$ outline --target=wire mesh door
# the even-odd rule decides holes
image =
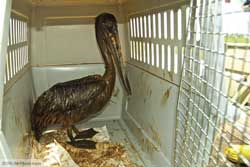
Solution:
[[[240,0],[231,1],[229,0],[192,0],[190,6],[190,16],[187,34],[186,50],[185,54],[177,112],[176,131],[175,158],[174,164],[178,167],[183,166],[195,166],[199,167],[207,166],[211,167],[218,166],[250,166],[250,106],[250,53],[249,49],[250,31],[250,13],[247,9],[243,9],[244,1]]]

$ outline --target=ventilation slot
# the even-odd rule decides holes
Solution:
[[[20,16],[14,13],[12,13],[12,15],[10,19],[9,30],[8,44],[6,58],[6,62],[5,68],[6,66],[5,79],[5,84],[9,84],[7,83],[13,79],[19,72],[25,68],[25,67],[29,62],[28,53],[29,55],[28,38],[28,21],[26,17]]]
[[[177,79],[173,82],[180,80],[180,75],[183,58],[183,52],[185,44],[185,33],[187,24],[187,20],[189,8],[183,6],[178,8],[173,8],[161,9],[154,11],[148,11],[145,13],[137,13],[136,16],[130,16],[130,34],[131,59],[131,63],[141,67],[145,70],[170,80]]]

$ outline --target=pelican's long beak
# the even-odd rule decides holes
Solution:
[[[130,85],[127,75],[124,71],[123,55],[122,57],[122,55],[120,42],[118,32],[117,32],[115,33],[114,34],[114,38],[112,40],[113,46],[115,47],[114,49],[116,54],[113,57],[114,63],[115,61],[116,68],[118,72],[118,74],[120,78],[122,85],[125,90],[127,94],[127,95],[131,95],[132,94]]]

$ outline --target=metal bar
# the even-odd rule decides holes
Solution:
[[[233,136],[235,132],[240,133],[243,140],[248,140],[247,130],[250,125],[247,124],[250,114],[249,110],[235,99],[231,99],[227,94],[228,90],[224,90],[224,85],[225,79],[229,79],[229,84],[233,81],[237,82],[241,86],[245,86],[248,90],[250,86],[246,81],[238,80],[230,73],[225,71],[225,64],[224,60],[228,57],[234,58],[236,56],[225,54],[223,49],[224,35],[228,35],[220,29],[221,19],[223,15],[239,13],[239,11],[227,12],[221,12],[221,5],[223,1],[219,0],[210,1],[206,0],[194,1],[191,2],[191,11],[190,24],[188,28],[188,35],[186,49],[187,50],[184,57],[184,66],[181,81],[181,85],[177,113],[177,120],[175,156],[175,166],[205,166],[213,164],[213,166],[221,166],[222,163],[227,166],[231,166],[223,151],[225,146],[232,146]],[[242,65],[239,71],[243,71],[246,67],[248,61],[246,58],[238,57],[236,59],[242,61]],[[245,114],[246,118],[241,126],[238,125],[238,115],[242,116]],[[229,122],[231,127],[228,136],[224,132],[225,127]],[[230,105],[236,106],[233,110],[228,111]],[[216,144],[216,135],[222,135]],[[249,47],[245,47],[245,55]],[[235,46],[234,51],[239,47]],[[248,33],[243,35],[249,36]],[[232,118],[229,117],[231,113]],[[245,163],[248,164],[247,159]],[[243,155],[240,156],[244,159]]]

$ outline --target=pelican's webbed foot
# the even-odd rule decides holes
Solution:
[[[77,135],[73,138],[77,139],[81,139],[85,138],[83,139],[90,138],[91,138],[99,132],[95,131],[93,128],[87,129],[89,130],[80,131],[74,126],[72,126],[72,129],[76,134]]]
[[[70,138],[70,142],[67,143],[75,147],[79,148],[92,149],[96,149],[96,142],[89,140],[85,140],[88,138],[92,138],[95,134],[99,133],[97,132],[92,128],[84,131],[80,131],[73,126],[67,129],[67,131],[68,137]],[[76,135],[74,138],[72,132],[73,130],[76,134]],[[82,140],[79,140],[80,139]]]
[[[73,141],[67,142],[67,143],[77,148],[92,149],[96,149],[96,142],[89,140],[83,140],[85,139],[81,140]]]

